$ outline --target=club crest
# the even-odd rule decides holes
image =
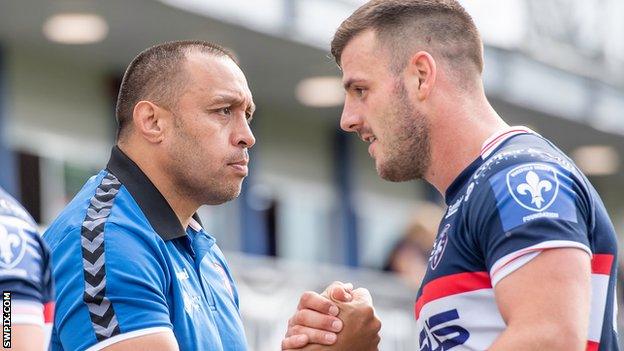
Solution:
[[[27,242],[23,236],[21,228],[4,224],[0,224],[0,268],[7,269],[11,269],[17,266],[21,261],[25,253]]]
[[[429,260],[432,271],[436,269],[441,260],[448,242],[448,232],[451,224],[446,224],[436,239]]]
[[[508,190],[516,202],[523,207],[529,210],[537,212],[542,212],[551,206],[556,199],[559,189],[559,183],[556,170],[552,167],[544,164],[527,164],[516,167],[507,173],[506,180]]]

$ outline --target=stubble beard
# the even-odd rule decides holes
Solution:
[[[402,80],[397,83],[391,106],[393,106],[389,112],[389,127],[384,137],[387,141],[384,149],[386,153],[384,159],[377,163],[377,172],[382,179],[394,182],[400,182],[424,178],[431,161],[430,138],[430,130],[427,117],[415,108],[409,99],[408,93]]]
[[[205,160],[205,158],[201,144],[197,138],[183,129],[182,122],[176,122],[176,141],[170,149],[171,160],[168,168],[178,192],[186,198],[191,199],[201,205],[219,205],[237,198],[240,194],[243,180],[239,182],[232,179],[230,175],[226,174],[226,168],[215,169],[211,167],[218,163],[224,164],[223,160]]]

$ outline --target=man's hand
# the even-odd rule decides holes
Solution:
[[[382,324],[375,315],[370,294],[366,289],[360,288],[352,291],[352,285],[335,282],[326,289],[321,296],[317,294],[302,300],[299,306],[299,310],[289,322],[289,327],[286,337],[282,343],[282,350],[289,350],[299,349],[308,351],[319,350],[377,350],[377,346],[380,340],[379,333]],[[340,310],[338,316],[343,322],[337,338],[328,337],[327,334],[334,334],[335,329],[327,328],[327,323],[334,314],[322,312],[311,306],[320,306],[323,303],[327,311],[335,312],[334,305]],[[315,313],[312,318],[300,318],[305,314],[300,314],[303,309],[308,309],[307,314]]]
[[[343,322],[338,318],[339,310],[338,306],[330,298],[331,295],[335,300],[344,302],[351,301],[351,292],[353,288],[351,283],[334,282],[328,286],[322,294],[310,291],[304,292],[301,297],[295,313],[292,318],[288,321],[288,328],[285,338],[282,342],[282,350],[301,348],[309,343],[325,345],[332,345],[337,340],[337,334],[343,328]]]

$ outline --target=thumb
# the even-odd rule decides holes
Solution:
[[[330,292],[330,298],[335,301],[346,302],[350,302],[353,298],[352,294],[347,291],[344,287],[334,287]]]
[[[335,301],[345,302],[349,302],[353,299],[351,293],[353,289],[353,285],[350,283],[345,283],[336,281],[329,285],[322,294],[322,295]]]

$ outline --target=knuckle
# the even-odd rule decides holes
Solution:
[[[373,321],[373,327],[376,332],[379,332],[381,330],[382,326],[382,324],[378,317],[377,319],[376,316]]]
[[[309,301],[312,299],[314,292],[310,291],[307,291],[303,292],[300,298],[300,302],[303,306],[304,305]]]
[[[373,307],[369,305],[364,305],[361,309],[361,313],[367,317],[371,319],[375,318],[375,312]]]
[[[292,335],[302,334],[303,330],[303,329],[300,325],[296,325],[290,328],[291,334]]]
[[[306,314],[305,310],[298,310],[293,317],[293,325],[300,324],[302,324],[305,319]]]
[[[374,350],[375,350],[379,349],[377,347],[379,344],[381,340],[381,338],[378,334],[374,339],[372,343],[373,346],[374,344]]]

